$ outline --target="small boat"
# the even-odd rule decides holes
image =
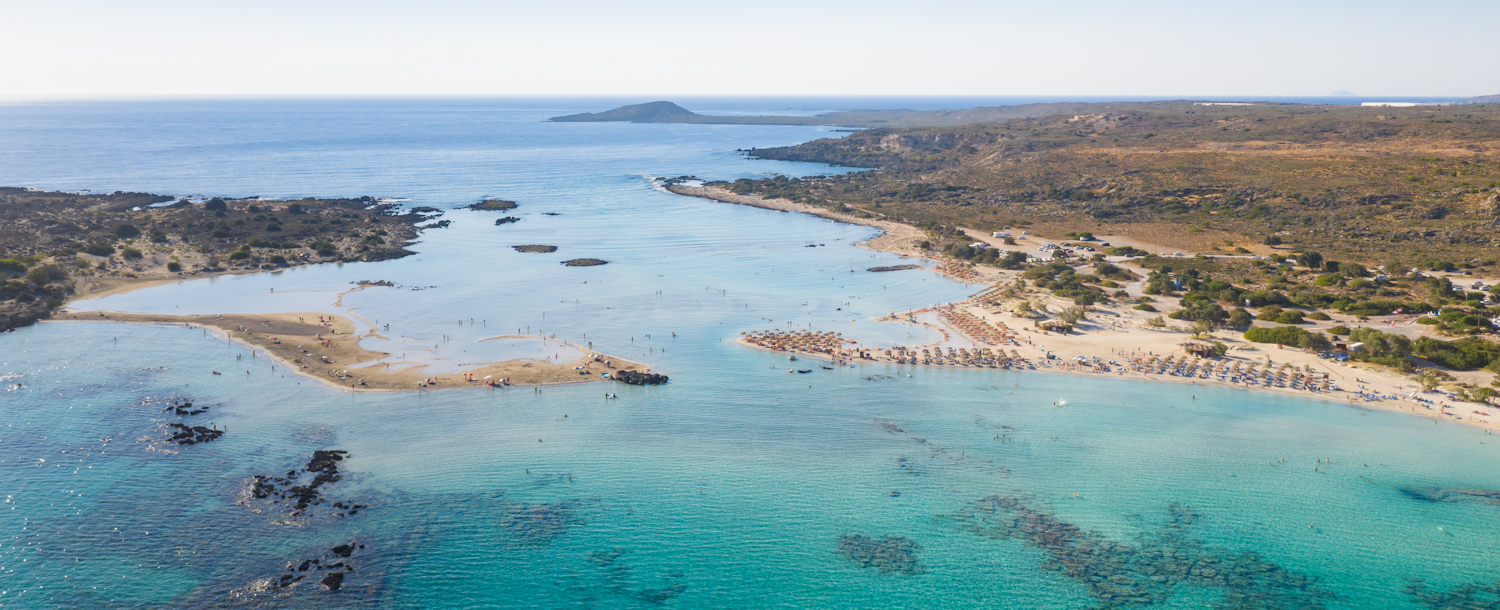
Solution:
[[[833,367],[823,366],[822,368],[825,370],[833,370]]]
[[[789,373],[793,373],[796,372],[792,369],[787,369],[786,372]]]
[[[797,372],[803,374],[810,373],[813,371],[810,369],[799,369]]]
[[[789,356],[786,358],[790,361],[795,361],[798,359],[794,356]]]

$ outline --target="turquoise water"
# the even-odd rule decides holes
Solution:
[[[746,160],[734,149],[795,143],[827,134],[814,128],[538,123],[538,119],[581,109],[536,101],[103,104],[0,108],[0,183],[214,195],[384,195],[451,210],[489,195],[519,200],[521,222],[495,228],[492,213],[449,210],[450,228],[425,232],[418,256],[372,264],[331,265],[165,286],[89,303],[111,309],[171,313],[347,311],[390,328],[397,345],[437,348],[450,363],[526,347],[477,340],[522,329],[650,363],[674,380],[656,388],[586,384],[556,388],[348,394],[277,372],[244,347],[185,328],[58,321],[0,336],[0,372],[9,391],[0,392],[1,604],[10,607],[835,607],[1425,607],[1406,587],[1418,578],[1433,592],[1495,580],[1500,507],[1479,502],[1423,502],[1402,489],[1500,489],[1496,438],[1465,427],[1316,401],[1227,389],[1039,374],[874,365],[787,376],[785,359],[731,343],[739,332],[790,325],[843,332],[871,343],[906,341],[912,327],[868,322],[876,314],[960,298],[976,289],[923,272],[863,273],[893,259],[854,247],[871,230],[812,218],[673,196],[653,188],[646,176],[687,174],[730,179],[766,172],[826,173],[825,167]],[[301,512],[253,495],[252,478],[304,468],[315,450],[345,449],[341,479],[318,488],[326,501]],[[354,568],[335,592],[308,578],[282,589],[261,587],[296,565],[313,557]],[[913,541],[916,561],[865,567],[849,535]],[[165,424],[182,421],[228,430],[210,444],[168,447]],[[405,288],[372,288],[336,297],[354,281],[389,279]],[[209,412],[180,418],[161,409],[184,398]],[[612,261],[604,267],[564,268],[557,261],[586,255]],[[556,254],[517,254],[511,244],[557,244]],[[356,550],[340,559],[327,551],[350,541]],[[1041,533],[1003,526],[1018,517]]]

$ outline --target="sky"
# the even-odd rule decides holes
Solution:
[[[381,1],[0,0],[0,21],[9,24],[0,40],[0,99],[261,96],[394,95],[1078,95],[1323,96],[1342,89],[1363,96],[1468,96],[1500,93],[1500,53],[1493,45],[1493,25],[1500,21],[1500,2],[1440,0],[1426,2],[1269,0],[1256,2],[927,0],[688,2],[673,0]]]

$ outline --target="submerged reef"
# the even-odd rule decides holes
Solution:
[[[847,558],[864,568],[878,570],[880,574],[885,575],[896,573],[911,575],[925,573],[925,567],[919,562],[920,545],[912,540],[897,536],[887,536],[880,538],[874,538],[861,535],[843,535],[838,538],[838,550]]]
[[[1176,503],[1168,505],[1169,521],[1157,531],[1144,534],[1129,543],[1117,542],[1064,521],[1020,498],[995,495],[981,499],[949,517],[963,531],[991,539],[1017,539],[1050,554],[1040,567],[1059,572],[1083,585],[1101,608],[1137,608],[1165,603],[1180,586],[1214,587],[1223,590],[1222,601],[1213,607],[1239,610],[1292,608],[1321,609],[1335,594],[1321,587],[1316,578],[1287,570],[1251,551],[1231,552],[1210,548],[1187,533],[1199,516],[1192,508]]]
[[[515,504],[505,508],[500,519],[501,528],[508,536],[508,542],[524,545],[539,545],[546,544],[563,535],[572,527],[586,523],[574,512],[581,502],[574,500],[551,503],[531,504]]]
[[[1424,607],[1433,609],[1490,610],[1500,610],[1500,581],[1487,585],[1471,584],[1462,585],[1446,591],[1433,591],[1422,581],[1416,580],[1406,586],[1406,591],[1413,599]]]
[[[1428,487],[1404,488],[1400,491],[1409,498],[1427,502],[1476,502],[1500,506],[1500,490],[1493,490],[1462,488]]]

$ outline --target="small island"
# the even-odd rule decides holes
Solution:
[[[584,267],[604,265],[608,263],[608,261],[592,258],[581,258],[577,259],[573,259],[562,262],[563,265],[571,267]]]
[[[472,210],[493,211],[503,211],[518,208],[517,202],[499,199],[486,199],[486,200],[467,206],[467,208]]]
[[[554,252],[558,249],[557,246],[547,245],[517,245],[512,246],[516,251],[526,253],[549,253]]]
[[[512,223],[519,222],[520,218],[511,216],[507,216],[498,219],[494,222],[495,226],[500,226],[506,224]]]
[[[904,265],[884,266],[880,266],[868,268],[867,271],[872,272],[888,272],[915,269],[921,269],[921,265],[909,264],[902,264]]]

